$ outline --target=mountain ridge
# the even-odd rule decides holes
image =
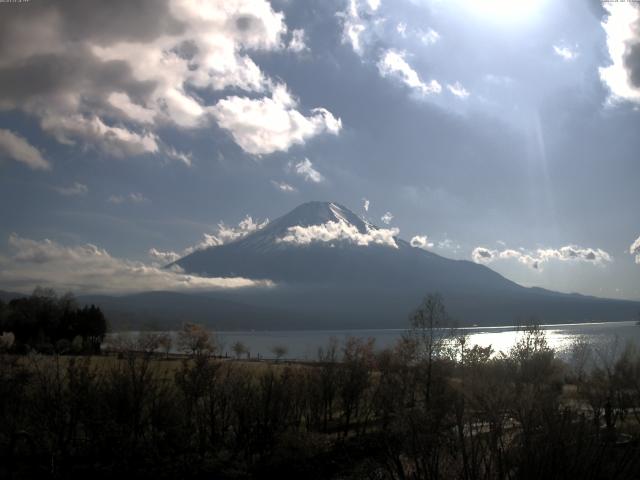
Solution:
[[[266,226],[230,243],[194,252],[174,263],[187,272],[207,276],[240,276],[257,279],[269,278],[281,286],[268,293],[229,293],[243,298],[250,303],[268,305],[280,304],[299,311],[306,307],[311,310],[323,311],[335,318],[341,318],[345,325],[405,326],[408,314],[427,292],[441,292],[451,313],[464,324],[510,324],[519,316],[533,316],[551,322],[631,319],[633,310],[640,308],[640,303],[561,293],[536,287],[530,288],[519,285],[487,267],[467,260],[454,260],[412,246],[392,231],[372,224],[336,202],[306,202]],[[371,232],[386,233],[385,244],[368,242]],[[300,233],[297,243],[282,240],[289,234],[296,241],[295,233]]]
[[[269,288],[246,288],[193,293],[163,292],[145,292],[123,295],[78,295],[80,304],[94,303],[102,307],[115,329],[134,329],[143,328],[176,329],[185,321],[194,321],[215,329],[238,330],[306,330],[376,328],[407,328],[409,316],[427,293],[438,292],[443,296],[447,310],[460,325],[514,325],[534,318],[540,323],[571,323],[576,322],[634,320],[640,308],[640,302],[602,298],[572,293],[568,294],[535,287],[523,287],[483,265],[466,260],[453,260],[413,246],[397,236],[397,231],[375,225],[336,202],[306,202],[259,229],[228,243],[193,252],[166,267],[180,266],[186,273],[217,277],[241,277],[272,280],[276,285]],[[17,294],[7,293],[4,298],[9,299]]]

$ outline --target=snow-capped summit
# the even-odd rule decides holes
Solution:
[[[305,246],[333,247],[364,246],[374,245],[398,248],[396,237],[399,233],[397,229],[383,228],[378,227],[364,220],[347,208],[337,203],[313,201],[302,204],[283,216],[269,223],[264,227],[253,232],[227,245],[234,245],[234,248],[263,252],[280,251],[287,248]]]
[[[458,262],[441,257],[431,252],[411,247],[407,242],[398,238],[399,231],[395,228],[382,228],[369,223],[347,208],[337,203],[313,201],[302,204],[288,213],[243,237],[228,243],[193,252],[175,263],[187,272],[208,276],[240,276],[257,279],[268,279],[289,284],[304,282],[358,283],[385,282],[396,276],[433,276],[434,269],[440,269],[442,263],[451,264],[450,270],[455,271],[464,266]],[[488,275],[510,283],[490,270],[469,262],[464,262],[465,268],[475,271],[479,269],[486,271]],[[441,276],[440,281],[448,281],[449,275]],[[424,269],[425,262],[429,263],[429,269]]]
[[[356,227],[360,233],[365,233],[367,229],[368,224],[352,211],[338,203],[330,202],[311,201],[301,204],[290,212],[272,222],[270,226],[272,229],[285,230],[291,227],[297,226],[304,227],[325,224],[329,222],[342,222]]]
[[[415,248],[399,238],[397,229],[376,227],[343,206],[333,202],[308,202],[297,207],[290,212],[234,241],[194,252],[175,262],[188,273],[214,277],[242,277],[254,279],[270,279],[276,287],[254,292],[228,293],[230,297],[248,304],[280,309],[289,324],[307,327],[331,326],[406,326],[407,315],[426,292],[438,292],[443,295],[452,314],[462,322],[484,324],[509,323],[524,315],[535,315],[547,321],[583,321],[600,318],[623,319],[638,306],[632,302],[618,302],[564,294],[520,286],[483,265],[464,260],[453,260],[419,248]]]

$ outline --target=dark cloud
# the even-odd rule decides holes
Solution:
[[[3,9],[0,20],[0,107],[23,108],[24,103],[41,96],[61,96],[66,94],[83,95],[83,100],[101,104],[110,92],[125,91],[134,102],[143,102],[154,88],[154,82],[134,80],[129,64],[123,61],[105,61],[98,58],[91,52],[89,45],[102,45],[131,41],[148,42],[162,35],[179,34],[185,26],[171,16],[168,0],[142,0],[133,2],[121,0],[105,2],[97,0],[62,0],[53,2],[44,0],[35,0]]]
[[[31,99],[53,95],[61,95],[67,92],[74,94],[88,94],[95,102],[95,97],[104,98],[111,92],[126,91],[133,100],[142,101],[154,90],[156,84],[152,81],[139,81],[133,78],[129,64],[123,61],[102,61],[85,49],[78,49],[77,51],[58,54],[33,55],[16,65],[0,68],[0,104],[22,106]]]
[[[234,141],[245,151],[252,154],[266,154],[288,149],[291,144],[301,144],[326,131],[337,134],[341,123],[320,105],[313,105],[309,117],[296,110],[298,99],[294,92],[288,93],[284,81],[266,77],[251,56],[255,51],[276,52],[285,50],[284,39],[288,31],[283,14],[274,10],[267,0],[194,2],[174,0],[158,0],[101,2],[92,0],[66,0],[58,2],[35,1],[22,8],[7,7],[8,13],[0,22],[0,110],[19,110],[39,118],[42,128],[63,143],[74,143],[78,139],[108,153],[122,156],[135,152],[159,152],[158,130],[167,124],[193,130],[210,127],[215,122],[232,133]],[[259,115],[261,107],[273,104],[271,113],[289,115],[292,126],[289,130],[274,130],[275,123]],[[279,134],[278,141],[267,147],[247,147],[246,130],[261,144]],[[215,97],[230,88],[247,93],[260,93],[261,99],[247,96]],[[219,112],[228,105],[224,121],[210,112]],[[234,99],[242,99],[243,112],[235,112],[238,102],[231,105]],[[112,143],[134,145],[135,149],[111,147]],[[257,115],[244,115],[247,110]]]
[[[632,29],[635,35],[635,38],[627,41],[627,45],[624,56],[623,61],[628,74],[629,80],[632,86],[640,89],[640,6],[637,6],[638,14],[638,18],[633,25]]]
[[[630,82],[635,88],[640,88],[640,37],[637,42],[627,47],[627,51],[624,58],[624,63],[626,68],[628,72]]]
[[[115,40],[122,41],[150,41],[161,35],[175,35],[183,32],[186,26],[171,16],[168,1],[164,0],[111,0],[107,2],[100,0],[66,0],[60,3],[60,10],[67,30],[72,38],[89,39],[102,43],[110,43]]]
[[[173,35],[181,33],[186,27],[171,15],[168,0],[112,0],[108,1],[94,0],[32,0],[13,8],[3,8],[0,24],[0,34],[3,41],[16,34],[16,30],[23,28],[23,24],[32,24],[33,18],[39,18],[41,22],[39,29],[48,29],[47,22],[54,22],[68,41],[89,41],[99,44],[109,44],[115,41],[150,41],[164,34]]]

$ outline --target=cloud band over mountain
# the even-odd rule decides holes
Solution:
[[[472,251],[471,256],[474,262],[478,263],[487,264],[497,260],[503,260],[514,259],[523,264],[533,269],[537,270],[541,269],[543,264],[552,260],[582,262],[600,265],[606,263],[612,262],[613,260],[610,254],[601,249],[585,248],[573,245],[569,245],[556,249],[549,248],[545,249],[538,249],[534,252],[530,252],[511,249],[498,250],[481,247],[477,247]]]
[[[47,239],[40,241],[25,238],[12,234],[9,238],[11,256],[0,256],[0,288],[13,291],[30,292],[37,286],[50,287],[63,291],[68,290],[78,293],[107,293],[118,294],[149,291],[201,291],[255,287],[267,287],[273,284],[267,280],[252,280],[238,277],[222,278],[209,278],[186,274],[179,269],[164,269],[135,261],[121,259],[110,255],[107,251],[92,244],[65,246]]]

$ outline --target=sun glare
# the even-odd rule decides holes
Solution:
[[[520,24],[532,20],[540,11],[546,0],[460,0],[461,6],[476,16],[493,23],[497,23],[507,25]]]

